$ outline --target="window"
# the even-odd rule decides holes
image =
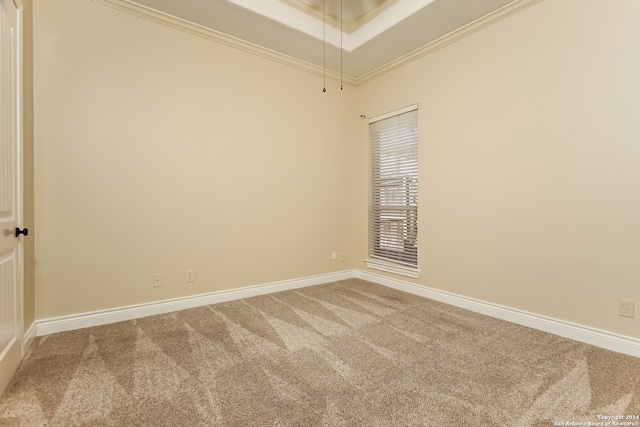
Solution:
[[[371,150],[370,200],[369,215],[369,258],[366,263],[369,267],[414,277],[418,276],[417,244],[418,226],[418,125],[417,104],[391,113],[371,119],[369,123]]]

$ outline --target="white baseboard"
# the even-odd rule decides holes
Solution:
[[[493,317],[560,336],[617,352],[634,356],[640,358],[640,339],[621,335],[537,314],[524,311],[463,296],[371,273],[358,270],[355,277],[371,282],[423,297],[448,304]]]
[[[625,354],[640,357],[640,339],[621,335],[553,318],[463,296],[359,270],[347,270],[345,271],[253,286],[137,305],[48,319],[39,320],[32,325],[25,335],[25,350],[37,335],[38,336],[129,320],[223,302],[354,278],[358,278],[395,289],[514,323]]]
[[[91,312],[61,317],[40,320],[36,322],[37,336],[47,335],[60,332],[107,324],[192,308],[256,296],[305,287],[336,281],[349,279],[355,277],[355,270],[349,270],[340,272],[308,277],[299,279],[290,280],[215,292],[149,303]]]
[[[23,354],[25,354],[29,349],[33,343],[36,337],[37,323],[38,322],[33,322],[24,334],[23,339]]]

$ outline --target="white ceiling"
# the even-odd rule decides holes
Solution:
[[[334,0],[279,0],[282,2],[324,21],[328,24],[347,33],[352,33],[366,23],[400,0],[350,0],[346,1]]]
[[[329,0],[124,0],[129,3],[163,13],[285,56],[338,73],[342,72],[345,78],[356,81],[371,73],[444,37],[491,16],[499,16],[518,3],[530,3],[535,0],[341,0]],[[342,10],[342,33],[340,22]]]

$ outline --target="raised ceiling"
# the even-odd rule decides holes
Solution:
[[[542,0],[341,0],[255,0],[95,0],[104,3],[116,3],[133,7],[159,15],[180,23],[186,23],[250,46],[290,60],[302,63],[313,69],[325,69],[333,75],[343,75],[346,81],[358,82],[443,40],[455,39]]]
[[[340,29],[346,33],[350,34],[361,27],[388,8],[400,0],[301,0],[280,0],[280,1],[323,21],[337,29]]]

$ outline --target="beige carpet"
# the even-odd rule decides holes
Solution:
[[[640,415],[640,360],[354,279],[323,285],[38,338],[0,401],[0,426],[16,426],[434,426],[552,426],[556,423],[599,421],[598,416]]]

